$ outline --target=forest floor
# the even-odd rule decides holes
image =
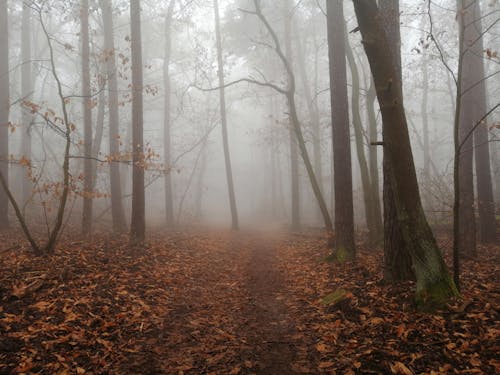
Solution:
[[[0,234],[0,373],[83,374],[263,374],[337,373],[341,374],[500,373],[499,348],[499,246],[480,247],[478,259],[463,262],[463,298],[445,310],[431,314],[416,312],[412,299],[413,283],[390,286],[382,283],[381,251],[360,247],[357,263],[329,264],[323,261],[327,253],[324,239],[316,233],[276,234],[257,232],[190,231],[170,234],[151,233],[145,249],[130,249],[127,237],[98,234],[90,241],[78,240],[78,236],[65,236],[54,256],[33,257],[15,235]],[[332,292],[339,298],[327,305],[323,298]],[[449,241],[442,239],[445,250]]]

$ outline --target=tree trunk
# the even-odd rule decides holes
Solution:
[[[112,9],[112,0],[99,0],[100,7],[102,12],[104,35],[104,45],[106,57],[106,65],[108,84],[109,118],[109,143],[110,165],[111,208],[113,227],[114,232],[124,232],[126,229],[126,222],[122,199],[122,190],[120,176],[120,166],[118,160],[120,153],[119,113],[118,106],[118,86],[116,60],[114,42],[114,31]]]
[[[327,0],[327,21],[329,61],[331,105],[333,148],[334,179],[335,191],[335,256],[339,261],[355,259],[354,227],[353,210],[351,155],[349,127],[345,48],[345,40],[343,8],[343,1],[337,0]]]
[[[131,33],[132,89],[132,158],[133,162],[132,179],[132,209],[130,233],[130,237],[131,243],[135,244],[142,243],[145,238],[145,210],[144,161],[143,128],[143,82],[142,59],[141,18],[141,11],[140,0],[130,0],[130,7]]]
[[[321,150],[320,137],[320,130],[319,111],[316,103],[316,99],[313,98],[311,91],[311,86],[308,79],[308,75],[306,69],[305,55],[302,42],[298,36],[296,44],[297,48],[297,59],[299,71],[309,116],[311,127],[314,170],[319,185],[322,192],[323,192],[322,179]],[[319,208],[318,209],[317,214],[321,215]],[[317,71],[317,63],[315,68]]]
[[[392,181],[391,174],[393,173],[390,158],[387,157],[386,135],[383,131],[384,146],[383,165],[383,193],[384,215],[384,279],[389,282],[402,281],[414,278],[414,271],[411,267],[411,254],[405,244],[404,238],[397,214],[395,186],[392,185]],[[381,14],[385,24],[385,30],[391,50],[391,57],[397,78],[401,85],[400,91],[398,94],[403,107],[401,55],[401,44],[399,18],[399,0],[380,0],[380,6]]]
[[[9,183],[9,111],[10,107],[9,86],[9,38],[7,0],[0,0],[0,48],[3,52],[0,56],[0,172],[7,187]],[[9,201],[6,191],[0,188],[0,230],[8,228],[9,224],[9,217],[8,213]]]
[[[361,176],[366,220],[368,231],[368,235],[369,243],[373,245],[377,243],[381,237],[382,233],[382,224],[380,215],[380,211],[376,212],[375,204],[379,197],[373,196],[373,188],[372,190],[368,165],[365,154],[364,138],[364,134],[360,111],[360,82],[358,70],[353,52],[351,49],[345,28],[345,32],[346,54],[351,73],[352,85],[351,108],[353,119],[353,126],[355,135],[356,149]]]
[[[218,68],[220,107],[221,121],[223,144],[225,164],[229,198],[232,221],[232,229],[237,231],[239,227],[237,210],[234,187],[233,180],[228,138],[227,123],[225,100],[224,77],[224,69],[222,55],[222,45],[220,29],[219,9],[218,0],[214,0],[215,25],[217,49]]]
[[[175,0],[170,0],[165,19],[165,38],[164,73],[164,88],[165,92],[164,103],[164,154],[165,176],[164,184],[165,186],[165,204],[166,224],[167,228],[172,228],[174,225],[173,198],[172,184],[171,155],[171,100],[171,80],[169,72],[169,67],[171,59],[171,27],[173,11],[175,3]]]
[[[470,45],[474,38],[474,15],[471,11],[471,4],[476,0],[457,0],[457,14],[461,14],[459,18],[459,27],[462,28],[462,38],[460,42],[462,45],[462,74],[457,78],[461,80],[459,128],[459,144],[463,144],[459,156],[459,176],[458,181],[460,194],[459,215],[460,217],[458,231],[460,237],[459,242],[458,249],[461,256],[474,256],[476,253],[476,243],[474,201],[473,174],[473,138],[469,134],[473,127],[475,121],[474,110],[475,103],[474,90],[467,90],[475,83],[473,77],[474,72],[473,65],[474,60],[473,51]]]
[[[297,140],[294,134],[294,126],[292,122],[289,125],[290,157],[291,179],[291,229],[295,231],[299,230],[301,225],[300,222],[300,205],[299,162]],[[291,18],[292,17],[290,0],[285,0],[284,22],[285,52],[285,56],[290,66],[293,66],[293,55],[291,41],[291,35],[292,31]]]
[[[111,215],[113,222],[113,232],[125,232],[127,225],[125,219],[125,213],[123,209],[122,196],[122,190],[120,178],[120,165],[117,160],[120,155],[120,136],[119,125],[118,102],[118,81],[116,65],[115,47],[113,25],[112,0],[99,0],[99,5],[102,12],[102,20],[104,27],[104,46],[106,57],[106,73],[108,81],[109,123],[109,154],[110,158],[109,167],[109,181],[111,188]]]
[[[371,186],[371,196],[373,200],[373,206],[375,219],[377,220],[376,227],[379,228],[379,240],[383,238],[383,227],[380,194],[379,178],[378,159],[378,151],[377,146],[370,145],[369,150],[369,165]],[[366,105],[368,121],[368,134],[370,142],[376,142],[378,137],[377,132],[377,122],[374,107],[374,103],[376,99],[376,92],[373,80],[370,73],[370,85],[366,99]]]
[[[477,192],[479,223],[479,240],[483,243],[494,243],[496,239],[495,205],[493,195],[488,131],[488,127],[486,119],[476,128],[474,135],[474,144],[476,175]],[[472,81],[477,85],[472,92],[472,96],[475,102],[473,109],[474,113],[474,120],[473,127],[486,114],[487,110],[486,91],[485,72],[483,58],[483,44],[482,31],[481,12],[479,0],[476,0],[471,10],[472,12],[473,24],[468,27],[470,30],[469,37],[466,43],[470,43],[471,39],[476,42],[471,46],[472,53],[471,58],[471,63],[473,63],[473,77]]]
[[[8,187],[9,177],[9,111],[10,107],[9,84],[9,54],[8,31],[8,9],[6,0],[0,0],[0,50],[3,51],[0,55],[0,173]],[[8,210],[9,202],[7,193],[4,189],[0,189],[0,231],[9,227]]]
[[[96,126],[95,135],[92,144],[92,157],[95,159],[99,157],[99,153],[101,149],[102,140],[104,131],[105,103],[105,95],[104,86],[99,89],[102,90],[99,94],[98,99],[98,105],[96,119],[95,118]],[[97,175],[97,163],[93,162],[92,165],[92,190],[94,190],[96,185]]]
[[[90,57],[89,34],[89,4],[88,0],[81,0],[80,18],[81,20],[81,32],[82,74],[83,119],[84,127],[84,177],[83,200],[82,229],[82,234],[87,235],[91,232],[92,220],[92,196],[93,192],[92,173],[92,108],[92,104],[90,82]]]
[[[397,219],[401,229],[405,246],[410,253],[417,280],[417,302],[425,306],[444,303],[448,298],[456,296],[458,292],[449,274],[430,227],[427,222],[422,208],[404,108],[402,100],[402,85],[397,66],[392,56],[386,52],[398,47],[391,44],[381,23],[381,16],[375,3],[370,0],[354,0],[355,10],[365,49],[374,79],[383,120],[384,150],[390,166],[390,181],[393,188]]]
[[[27,4],[23,2],[22,17],[21,54],[22,56],[21,79],[21,96],[24,101],[30,101],[33,94],[33,86],[32,82],[34,77],[32,76],[31,49],[31,7]],[[31,128],[33,117],[29,110],[23,108],[22,115],[22,123],[23,127],[21,143],[21,153],[24,158],[31,161]],[[30,200],[32,195],[32,184],[30,167],[26,168],[22,172],[22,180],[21,185],[22,195],[22,204],[24,208]],[[23,214],[26,216],[26,209]]]
[[[430,151],[429,132],[428,109],[428,101],[429,79],[428,68],[429,60],[427,50],[423,44],[422,47],[422,63],[422,98],[420,110],[422,118],[423,159],[423,172],[425,185],[430,183],[430,166],[431,162]]]

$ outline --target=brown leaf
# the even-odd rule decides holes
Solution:
[[[408,375],[412,375],[414,374],[406,365],[401,362],[396,362],[390,365],[391,371],[394,374]]]

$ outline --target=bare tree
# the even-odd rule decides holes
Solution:
[[[393,183],[391,176],[393,174],[391,160],[388,156],[386,144],[386,133],[383,132],[384,145],[383,166],[383,193],[384,215],[384,279],[390,282],[414,279],[414,271],[411,264],[411,255],[405,243],[404,236],[398,217],[398,210],[396,206],[396,189]],[[384,21],[384,27],[388,41],[391,47],[389,54],[392,60],[398,80],[401,84],[400,87],[401,91],[397,94],[402,105],[403,98],[402,89],[401,45],[399,7],[399,0],[380,0],[380,14]]]
[[[130,232],[131,243],[135,244],[143,242],[145,238],[145,215],[144,156],[143,133],[143,78],[141,28],[141,11],[140,0],[130,0],[131,39],[132,71],[132,159],[133,163],[132,180],[132,208]]]
[[[232,222],[232,229],[237,231],[239,226],[233,179],[228,137],[227,124],[227,117],[225,101],[224,76],[224,65],[222,57],[222,45],[220,29],[219,9],[218,0],[214,0],[215,29],[216,35],[218,70],[220,108],[221,120],[222,136],[223,144],[226,175]]]
[[[106,72],[108,83],[109,123],[109,145],[110,161],[109,165],[110,171],[111,203],[111,212],[113,224],[113,230],[116,232],[123,232],[126,228],[126,223],[122,200],[122,193],[119,164],[116,159],[119,157],[120,149],[119,119],[118,100],[118,86],[116,60],[114,42],[114,31],[112,9],[113,0],[99,0],[99,4],[102,12],[104,36],[104,46],[106,57]]]
[[[0,55],[0,173],[7,186],[9,181],[9,143],[8,139],[9,131],[9,113],[10,107],[9,84],[9,68],[8,15],[7,0],[0,0],[0,49],[5,52]],[[0,188],[0,230],[9,227],[8,211],[9,201],[6,191]]]
[[[461,51],[460,56],[462,68],[461,73],[457,78],[461,81],[458,95],[461,102],[459,106],[459,137],[458,142],[464,144],[459,155],[459,175],[458,179],[459,187],[460,206],[459,211],[460,219],[458,228],[458,232],[460,237],[459,246],[459,253],[462,255],[475,255],[476,251],[476,239],[474,205],[473,170],[473,138],[468,135],[474,124],[474,113],[472,109],[475,104],[472,91],[464,92],[474,84],[473,62],[474,60],[473,55],[474,51],[470,48],[468,40],[472,40],[474,14],[472,11],[472,7],[475,0],[457,0],[457,10],[460,32],[459,31],[460,38],[459,42]]]
[[[21,95],[24,101],[29,101],[33,93],[33,83],[31,54],[31,7],[25,2],[23,2],[22,15],[21,48],[22,61],[21,76]],[[31,127],[33,120],[33,116],[27,108],[23,108],[22,115],[22,130],[21,151],[22,157],[31,162]],[[32,195],[32,185],[30,173],[28,168],[23,172],[22,179],[22,198],[23,208],[28,203]]]
[[[170,0],[165,18],[165,46],[164,57],[163,74],[165,95],[164,98],[164,153],[165,175],[164,186],[165,184],[165,202],[166,226],[170,228],[174,226],[173,194],[172,187],[171,158],[171,110],[171,81],[169,69],[171,58],[171,33],[173,13],[175,4],[175,0]]]
[[[352,86],[351,105],[351,110],[353,118],[353,126],[355,135],[356,149],[357,156],[360,170],[365,210],[365,214],[368,231],[368,239],[370,244],[374,245],[380,241],[382,232],[382,220],[378,195],[378,191],[372,187],[373,182],[371,177],[369,168],[365,153],[365,144],[363,124],[362,125],[360,106],[360,82],[358,69],[353,52],[349,44],[349,40],[345,32],[346,54],[351,73]]]
[[[353,206],[351,154],[349,127],[345,48],[345,38],[343,8],[343,1],[337,0],[327,0],[327,17],[330,84],[333,149],[334,178],[335,192],[335,257],[339,260],[351,260],[355,258]]]
[[[300,192],[299,163],[298,148],[296,138],[294,134],[293,124],[289,123],[289,130],[290,162],[291,190],[291,230],[298,230],[300,227],[301,220],[300,207]],[[285,48],[284,55],[291,68],[293,66],[292,35],[292,22],[291,0],[285,0],[284,5],[284,40]]]
[[[93,192],[92,171],[92,114],[92,105],[90,75],[90,57],[89,34],[89,4],[88,0],[81,0],[80,11],[81,33],[80,32],[81,44],[82,82],[83,113],[84,137],[84,178],[83,201],[82,228],[82,232],[85,236],[91,232],[92,222],[92,196]]]
[[[455,285],[449,274],[432,232],[425,217],[421,202],[408,131],[404,106],[402,102],[402,92],[400,76],[394,60],[391,55],[386,52],[395,48],[390,42],[381,23],[382,18],[376,4],[370,0],[354,0],[355,10],[365,49],[374,79],[383,120],[384,150],[390,166],[390,178],[394,193],[396,216],[402,232],[404,243],[410,254],[417,281],[416,290],[418,302],[426,306],[430,304],[442,304],[451,297],[459,295]]]
[[[482,19],[480,5],[480,1],[476,0],[469,7],[468,13],[472,14],[472,22],[467,26],[463,42],[467,44],[470,49],[470,62],[473,67],[472,72],[473,76],[472,81],[475,86],[471,93],[471,100],[466,103],[474,105],[469,110],[473,111],[474,115],[473,126],[479,121],[473,135],[474,143],[474,154],[476,173],[477,194],[479,225],[479,240],[483,243],[495,243],[496,237],[495,202],[494,204],[491,170],[490,153],[487,118],[481,119],[487,113],[486,86],[486,81],[484,63],[484,51]]]

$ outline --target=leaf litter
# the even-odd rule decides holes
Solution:
[[[304,373],[351,374],[390,373],[395,374],[500,373],[498,336],[499,332],[498,246],[480,247],[478,258],[465,260],[463,267],[463,299],[452,303],[448,309],[430,314],[417,312],[413,303],[413,282],[387,286],[382,279],[381,250],[361,247],[357,263],[325,264],[325,239],[313,232],[300,235],[281,234],[270,236],[253,233],[187,231],[167,234],[152,233],[148,245],[140,249],[130,249],[127,237],[96,234],[91,241],[75,241],[76,235],[65,235],[55,255],[34,258],[26,248],[11,245],[21,240],[5,233],[0,235],[6,250],[0,253],[0,373],[53,374],[292,374]]]

